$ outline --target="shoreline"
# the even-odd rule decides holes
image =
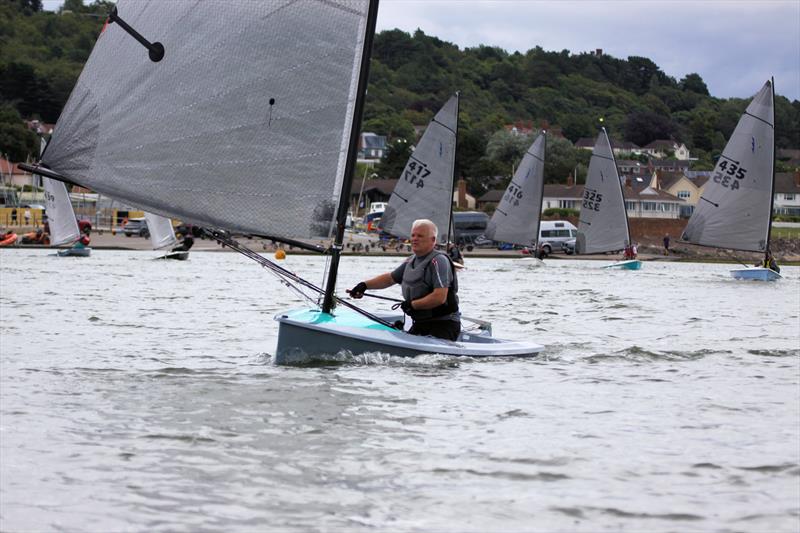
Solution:
[[[671,255],[665,256],[658,250],[645,246],[638,256],[640,260],[647,262],[683,262],[733,264],[754,264],[759,255],[751,252],[740,252],[743,256],[736,258],[723,256],[719,250],[693,247],[687,250],[681,242]],[[159,252],[152,248],[149,239],[138,237],[126,237],[121,234],[112,235],[108,232],[92,234],[90,248],[101,250]],[[521,259],[530,257],[516,250],[477,249],[472,251],[463,251],[463,256],[467,261],[471,258],[490,258]],[[547,260],[616,261],[621,259],[621,254],[569,255],[559,253],[548,256]],[[375,251],[352,251],[345,249],[342,256],[355,257],[363,256],[372,257],[404,257],[411,253],[406,251],[383,250],[371,243]],[[233,251],[212,240],[197,238],[190,252],[228,253]],[[260,239],[240,239],[241,243],[259,253],[266,254],[274,254],[275,248]],[[800,266],[800,257],[778,255],[779,265]],[[57,247],[31,244],[8,247],[2,249],[63,249],[67,246]],[[289,255],[322,255],[311,251],[291,248],[287,246],[283,249]]]

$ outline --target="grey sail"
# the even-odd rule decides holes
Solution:
[[[233,0],[171,0],[167,2],[119,0],[118,14],[148,40],[162,42],[166,54],[161,62],[151,62],[146,49],[115,23],[109,23],[101,34],[57,124],[43,163],[72,181],[159,214],[224,229],[288,239],[330,235],[342,186],[366,32],[368,0],[271,1]]]
[[[581,208],[576,245],[578,253],[587,254],[622,250],[630,241],[627,216],[621,182],[608,136],[604,127],[598,136],[589,165]]]
[[[391,196],[380,222],[379,227],[388,233],[404,239],[410,237],[412,223],[419,218],[431,219],[439,228],[438,241],[445,242],[448,234],[453,193],[454,170],[458,113],[458,95],[454,95],[444,105],[429,124],[407,164]]]
[[[491,240],[516,244],[523,246],[534,246],[537,240],[543,198],[544,176],[544,162],[546,142],[546,136],[543,131],[537,137],[524,156],[505,192],[488,225],[485,236]]]
[[[774,175],[774,94],[771,81],[767,81],[748,106],[721,155],[682,236],[682,240],[704,246],[759,252],[767,250],[771,219],[771,211]]]

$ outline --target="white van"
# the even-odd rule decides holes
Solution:
[[[563,251],[565,243],[570,240],[574,241],[577,236],[577,228],[571,223],[567,221],[549,221],[545,220],[540,222],[538,243],[537,241],[537,247],[544,255],[548,255],[555,251]]]

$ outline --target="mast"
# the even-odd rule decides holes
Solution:
[[[766,251],[769,251],[770,246],[771,230],[774,206],[775,186],[775,165],[776,155],[775,132],[775,100],[774,77],[771,78],[772,102],[772,114],[773,140],[773,155],[771,164],[772,170],[772,177],[770,195],[770,207],[768,215],[769,219],[768,223],[766,243]]]
[[[453,162],[451,192],[449,205],[450,209],[448,220],[448,225],[447,240],[444,244],[446,251],[451,238],[451,230],[453,235],[453,239],[455,239],[454,233],[455,233],[453,214],[453,197],[455,193],[457,171],[457,157],[458,135],[459,123],[460,101],[460,91],[456,91],[455,95],[457,99],[456,106],[456,127],[454,143]]]
[[[536,230],[534,234],[534,250],[538,244],[542,213],[542,208],[544,196],[544,188],[545,184],[544,173],[544,169],[546,158],[547,136],[546,130],[541,129],[540,134],[544,136],[543,140],[544,144],[542,166],[542,176],[540,194],[540,199],[537,211],[536,212],[537,219]],[[577,185],[577,176],[574,181]]]
[[[370,67],[370,61],[378,8],[378,0],[370,0],[367,21],[357,93],[354,111],[342,188],[339,200],[336,222],[336,233],[331,252],[331,263],[325,287],[322,311],[329,314],[334,306],[334,294],[340,258],[343,245],[344,233],[352,183],[352,178],[355,166],[357,150]]]
[[[631,237],[629,219],[627,213],[627,208],[624,195],[624,189],[620,178],[615,156],[615,155],[606,131],[604,127],[601,128],[611,149],[611,155],[614,166],[615,173],[620,190],[622,201],[622,205],[626,223],[627,243],[628,247],[633,245]]]

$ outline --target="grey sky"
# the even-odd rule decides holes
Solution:
[[[547,50],[559,51],[565,49],[577,53],[601,48],[607,54],[620,58],[636,55],[650,58],[665,72],[679,80],[688,73],[697,72],[705,81],[712,95],[720,97],[748,97],[754,94],[769,77],[774,76],[777,93],[800,100],[800,0],[381,0],[378,23],[378,30],[397,28],[410,32],[420,28],[427,34],[466,47],[484,44],[524,52],[538,45]],[[45,8],[54,10],[62,0],[44,0]]]

